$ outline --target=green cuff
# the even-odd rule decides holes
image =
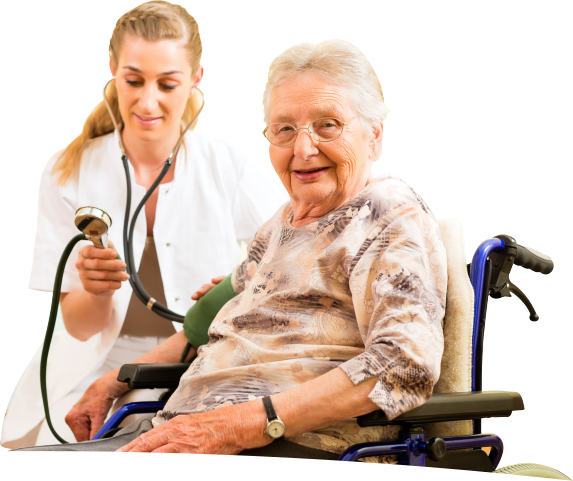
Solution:
[[[230,300],[236,296],[231,283],[231,274],[226,279],[211,289],[208,293],[203,296],[190,308],[185,317],[184,324],[184,331],[189,343],[197,348],[209,342],[208,330],[212,322],[222,307]]]

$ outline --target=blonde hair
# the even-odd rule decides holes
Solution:
[[[129,35],[137,36],[151,42],[168,39],[178,40],[183,38],[193,74],[197,71],[202,53],[202,46],[197,23],[193,17],[181,6],[171,4],[165,1],[152,1],[140,5],[123,15],[117,22],[110,41],[109,52],[111,61],[117,64],[119,54],[124,38]],[[80,165],[83,152],[90,140],[114,131],[114,125],[103,100],[95,107],[86,120],[81,134],[72,141],[65,149],[55,165],[52,173],[58,173],[58,183],[63,184],[78,171]],[[200,94],[197,93],[188,99],[181,121],[185,124],[191,121],[197,112],[201,104]],[[118,96],[115,82],[111,82],[106,89],[106,95],[118,124],[122,120],[119,109]],[[191,128],[195,128],[196,120]]]
[[[274,89],[292,79],[305,74],[315,74],[325,79],[330,83],[345,90],[354,109],[360,117],[363,128],[365,132],[369,129],[368,121],[381,121],[385,120],[389,111],[384,102],[384,98],[380,82],[373,68],[365,56],[359,49],[349,42],[337,39],[324,41],[316,45],[308,43],[301,43],[290,48],[274,59],[269,69],[268,80],[263,96],[264,120],[268,125],[270,113],[270,100]]]

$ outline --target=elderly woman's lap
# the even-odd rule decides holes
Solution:
[[[99,452],[114,452],[132,441],[142,434],[153,428],[151,420],[155,415],[150,415],[121,429],[111,437],[92,441],[87,441],[79,443],[72,443],[56,445],[37,446],[26,448],[21,448],[13,451],[76,451]],[[335,460],[339,457],[337,454],[307,447],[284,440],[278,440],[270,444],[261,448],[243,451],[238,455],[247,456],[257,456]]]

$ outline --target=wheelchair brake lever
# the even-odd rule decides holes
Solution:
[[[531,303],[522,291],[516,286],[510,282],[508,287],[509,291],[521,300],[529,310],[530,315],[529,317],[531,321],[535,322],[540,319]]]

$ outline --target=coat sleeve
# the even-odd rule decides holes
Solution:
[[[387,214],[383,227],[376,227],[370,235],[371,242],[352,272],[350,278],[350,288],[361,335],[365,346],[364,352],[340,366],[355,385],[376,375],[378,380],[368,397],[391,419],[424,403],[430,396],[439,376],[443,345],[442,323],[445,312],[446,287],[447,283],[446,256],[439,229],[433,217],[417,205],[410,204],[400,206]]]
[[[77,199],[77,179],[73,178],[63,185],[58,185],[56,175],[52,175],[52,169],[60,154],[56,154],[47,164],[41,177],[39,194],[37,227],[34,250],[32,270],[29,285],[31,289],[46,291],[52,291],[57,267],[64,248],[73,237],[79,233],[74,223]],[[62,292],[69,292],[73,290],[79,290],[83,289],[75,264],[80,246],[86,243],[80,242],[76,246],[68,258],[62,284]]]
[[[268,220],[287,199],[284,189],[270,168],[254,156],[249,153],[239,175],[237,186],[233,201],[233,215],[237,240],[249,243],[261,225]]]

